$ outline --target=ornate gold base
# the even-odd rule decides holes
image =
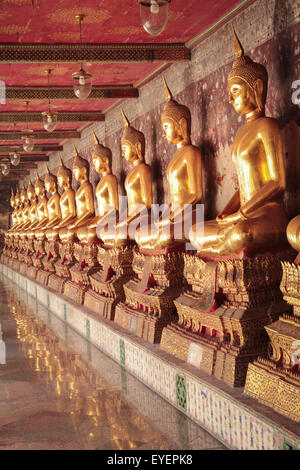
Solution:
[[[48,279],[48,286],[54,290],[59,293],[63,293],[65,284],[66,283],[68,279],[59,276],[55,274],[50,274],[49,278]]]
[[[139,336],[152,343],[154,342],[159,343],[161,338],[162,329],[169,323],[176,318],[176,314],[174,300],[182,290],[183,276],[183,256],[182,251],[170,252],[163,254],[156,254],[154,249],[151,256],[148,249],[145,255],[142,250],[134,250],[133,269],[136,274],[135,279],[131,280],[124,285],[125,298],[125,303],[121,303],[116,307],[115,322],[126,328],[129,328]]]
[[[84,300],[85,293],[86,293],[89,287],[90,286],[84,285],[80,285],[70,280],[69,280],[65,283],[64,288],[64,295],[68,297],[74,301],[75,302],[81,304],[83,304]]]
[[[286,416],[292,420],[300,423],[300,374],[289,375],[281,369],[281,370],[276,369],[276,365],[272,362],[264,359],[260,359],[249,365],[245,387],[245,393],[271,408],[281,414]]]
[[[48,280],[52,272],[49,272],[41,269],[37,271],[36,280],[41,283],[45,285],[48,285]]]
[[[160,318],[148,315],[142,312],[137,311],[131,308],[127,305],[123,303],[116,305],[115,314],[115,322],[124,328],[129,330],[135,333],[136,335],[153,344],[156,343],[160,343],[163,329],[172,319],[171,314],[167,314]]]
[[[279,289],[281,274],[280,264],[282,260],[294,258],[294,252],[289,249],[270,254],[266,253],[232,259],[219,257],[217,260],[203,259],[197,254],[185,254],[185,276],[191,287],[174,301],[179,318],[178,322],[164,329],[161,342],[161,348],[181,359],[193,364],[209,374],[213,375],[234,387],[245,385],[248,363],[267,353],[268,338],[264,327],[277,320],[280,314],[288,310]]]
[[[26,275],[31,278],[35,280],[37,275],[38,269],[33,266],[30,266],[26,272]]]
[[[71,279],[71,275],[70,270],[74,265],[76,263],[76,259],[74,257],[74,243],[69,243],[65,244],[61,243],[59,245],[59,252],[60,258],[54,264],[55,271],[58,278],[64,278],[66,281]]]
[[[93,311],[110,320],[114,320],[115,308],[118,303],[125,301],[124,284],[130,280],[134,275],[132,267],[133,251],[131,246],[125,246],[117,248],[108,248],[99,246],[97,258],[99,263],[102,265],[102,269],[89,276],[90,283],[92,288],[85,295],[84,305],[93,310]]]

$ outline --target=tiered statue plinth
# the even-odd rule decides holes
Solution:
[[[124,286],[134,275],[132,267],[133,251],[130,245],[119,247],[114,247],[98,246],[98,253],[97,257],[102,269],[89,276],[91,287],[85,295],[84,301],[84,305],[91,309],[96,313],[110,320],[114,320],[116,307],[119,302],[125,302]]]
[[[49,279],[52,274],[55,274],[55,264],[59,257],[59,243],[56,239],[51,241],[47,240],[44,243],[45,255],[42,260],[42,266],[38,273],[37,278],[38,281],[48,286]]]
[[[280,288],[287,303],[293,307],[293,311],[289,312],[289,307],[286,305],[285,313],[275,322],[265,328],[269,336],[272,348],[272,352],[268,358],[260,357],[254,363],[249,365],[245,387],[245,393],[255,398],[262,403],[272,408],[279,413],[284,415],[295,421],[300,422],[300,372],[299,368],[300,352],[300,275],[299,256],[295,263],[285,262],[282,263],[283,275]]]
[[[132,331],[140,337],[152,343],[160,343],[163,328],[176,318],[176,312],[174,300],[178,295],[182,288],[183,278],[183,250],[178,248],[174,250],[170,249],[166,250],[149,250],[141,249],[134,251],[133,266],[135,277],[124,285],[125,297],[125,302],[117,304],[115,316],[115,322],[119,324],[123,327]]]
[[[26,238],[24,241],[25,252],[24,255],[22,264],[20,266],[20,273],[23,274],[27,274],[28,268],[32,266],[33,264],[32,256],[34,252],[34,246],[33,239],[31,238]]]
[[[59,257],[53,264],[55,273],[51,274],[48,280],[48,286],[58,292],[63,294],[65,283],[71,279],[71,274],[70,269],[75,265],[76,261],[74,254],[74,243],[59,243],[58,248],[59,253]]]
[[[42,270],[43,268],[43,263],[42,261],[46,254],[45,247],[45,241],[43,240],[34,239],[33,242],[34,248],[34,252],[32,255],[32,264],[29,268],[27,272],[28,276],[34,279],[40,280],[38,276],[37,277],[38,272]]]
[[[161,341],[161,348],[173,355],[224,381],[232,386],[244,386],[248,364],[266,351],[268,343],[264,327],[278,319],[280,313],[286,312],[286,306],[279,289],[281,274],[281,261],[293,259],[293,251],[288,247],[254,255],[242,253],[238,256],[221,256],[190,254],[184,255],[184,274],[190,288],[175,300],[179,320],[164,329]]]
[[[77,262],[77,263],[70,268],[71,279],[66,282],[64,289],[64,295],[81,304],[83,304],[85,294],[90,287],[90,281],[89,277],[100,269],[97,260],[97,246],[99,242],[88,243],[86,244],[76,242],[74,245],[74,256]]]

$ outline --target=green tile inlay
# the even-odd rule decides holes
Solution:
[[[90,320],[88,319],[86,319],[86,336],[89,341],[90,339]]]
[[[185,377],[178,374],[176,374],[176,402],[178,406],[185,410],[187,409],[187,400],[186,385],[186,381]]]
[[[283,444],[283,450],[300,450],[300,449],[293,444],[285,440]]]
[[[127,393],[128,389],[127,384],[127,375],[126,370],[122,365],[121,367],[121,379],[122,391],[125,393]]]
[[[67,306],[68,305],[64,304],[64,320],[67,321]]]
[[[120,339],[120,362],[122,366],[125,366],[125,344],[123,339]]]

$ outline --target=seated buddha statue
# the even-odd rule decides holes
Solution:
[[[59,221],[61,220],[60,197],[57,190],[57,177],[50,173],[48,166],[46,164],[46,174],[44,182],[46,191],[52,195],[47,202],[47,217],[43,223],[38,226],[34,236],[39,240],[44,240],[46,237],[46,232]]]
[[[33,238],[39,229],[44,225],[45,225],[48,220],[48,214],[47,207],[48,199],[45,192],[45,186],[43,182],[39,177],[38,173],[36,171],[35,191],[38,201],[36,208],[36,219],[34,223],[29,226],[27,235],[29,238]]]
[[[11,216],[11,226],[7,232],[7,234],[11,232],[13,230],[17,223],[17,219],[16,214],[18,208],[16,204],[15,196],[12,188],[11,190],[10,205],[12,209],[14,209]]]
[[[56,241],[59,237],[59,230],[71,224],[75,220],[76,216],[75,191],[71,187],[72,172],[63,163],[63,162],[60,156],[60,164],[57,175],[57,180],[58,184],[64,191],[59,200],[61,214],[61,218],[56,220],[55,222],[51,223],[51,228],[46,229],[46,236],[49,241]]]
[[[77,215],[70,225],[64,227],[59,230],[59,237],[63,243],[67,243],[73,241],[77,234],[78,229],[88,224],[94,216],[94,204],[93,189],[91,184],[88,179],[89,177],[89,166],[88,161],[80,157],[75,146],[74,147],[73,177],[80,183],[80,186],[76,193],[75,199],[76,205],[76,211]]]
[[[112,155],[110,149],[101,145],[95,133],[93,131],[94,137],[95,145],[92,157],[93,166],[96,172],[102,175],[102,177],[96,187],[96,195],[98,214],[89,221],[85,226],[78,229],[77,234],[78,239],[83,243],[89,243],[94,242],[97,238],[96,228],[105,220],[109,220],[110,214],[116,219],[118,215],[119,204],[118,197],[118,182],[116,176],[112,174]],[[114,237],[103,231],[102,232],[102,240],[106,245],[114,243]]]
[[[121,141],[122,151],[122,156],[133,165],[133,169],[127,174],[125,181],[125,187],[128,203],[128,207],[127,218],[117,224],[116,231],[116,239],[115,244],[119,245],[127,241],[129,236],[132,240],[134,238],[129,226],[139,217],[144,217],[149,218],[152,201],[152,183],[151,170],[150,166],[145,163],[145,138],[143,133],[131,126],[123,111],[124,130]],[[147,216],[142,208],[145,208],[148,213]],[[146,221],[146,226],[148,226],[150,219]]]
[[[20,238],[20,232],[26,223],[28,218],[28,198],[27,191],[23,182],[20,194],[20,200],[19,219],[20,223],[18,225],[15,229],[14,232],[14,237],[18,239]]]
[[[185,106],[176,102],[173,98],[164,78],[164,83],[165,93],[167,101],[164,107],[161,119],[163,135],[169,143],[175,144],[177,149],[168,166],[167,171],[167,177],[169,185],[171,202],[168,207],[166,212],[160,217],[156,226],[156,230],[150,234],[140,231],[137,235],[136,240],[139,245],[146,248],[162,249],[180,243],[186,240],[185,218],[184,209],[186,205],[191,205],[192,209],[191,218],[198,202],[200,203],[202,196],[202,159],[200,150],[191,143],[191,115],[189,109]],[[169,225],[168,230],[164,230],[166,225]]]
[[[246,122],[238,131],[234,140],[232,150],[232,157],[236,168],[239,186],[239,190],[235,194],[215,220],[204,222],[204,233],[199,233],[193,226],[190,232],[190,241],[197,249],[200,254],[224,255],[237,254],[262,248],[278,245],[286,241],[285,233],[288,220],[283,205],[283,196],[286,185],[285,176],[283,144],[280,128],[276,120],[265,116],[265,106],[267,94],[268,80],[267,71],[263,65],[253,62],[249,57],[244,55],[244,51],[233,27],[233,32],[236,58],[228,78],[229,101],[237,112],[246,118]]]
[[[34,187],[32,183],[30,178],[29,181],[27,189],[27,203],[24,208],[24,223],[20,229],[18,230],[20,238],[23,240],[25,239],[27,231],[27,229],[30,225],[32,222],[32,212],[31,214],[33,201],[35,200],[35,192]]]
[[[15,234],[17,229],[22,225],[23,221],[22,215],[23,207],[21,195],[19,191],[19,190],[18,186],[16,191],[15,198],[15,208],[16,206],[15,215],[15,222],[14,226],[10,229],[10,232],[12,236],[13,238]]]
[[[25,237],[28,239],[32,239],[34,235],[32,228],[38,221],[37,212],[38,197],[36,191],[36,185],[38,185],[42,184],[42,183],[37,174],[36,179],[35,185],[33,187],[30,182],[27,190],[29,199],[31,197],[32,202],[29,209],[29,219],[30,221],[28,225],[24,231]]]

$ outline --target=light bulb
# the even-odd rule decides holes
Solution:
[[[84,76],[80,76],[79,79],[79,84],[84,86],[85,84],[85,80]]]
[[[11,163],[13,166],[17,166],[20,162],[20,154],[16,152],[14,152],[11,156]]]
[[[80,99],[86,99],[90,95],[92,88],[92,75],[85,71],[81,68],[79,71],[72,74],[73,84],[73,88],[75,96]]]
[[[8,165],[3,165],[2,168],[2,173],[5,177],[6,176],[9,174],[9,169]]]
[[[32,140],[29,136],[26,136],[24,140],[23,147],[24,151],[27,152],[32,152],[34,148],[34,144]]]
[[[158,14],[159,12],[159,5],[156,0],[151,0],[151,3],[150,10],[152,14]]]
[[[52,123],[53,121],[51,115],[48,115],[47,117],[47,121],[48,123]]]
[[[48,112],[42,112],[42,116],[43,122],[44,127],[47,132],[53,132],[57,124],[58,113],[53,113],[49,110]]]

